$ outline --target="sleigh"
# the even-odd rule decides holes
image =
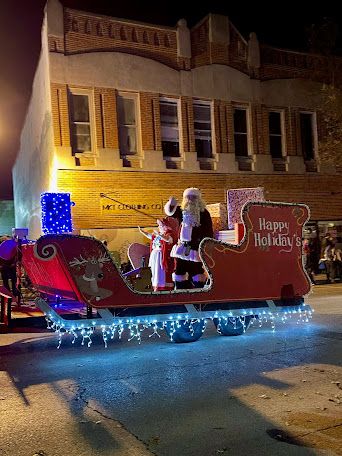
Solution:
[[[244,236],[240,243],[235,245],[207,238],[200,243],[200,253],[208,278],[204,289],[175,290],[154,292],[149,287],[137,289],[132,281],[122,273],[113,261],[107,248],[95,238],[70,235],[45,235],[34,243],[23,246],[23,265],[32,282],[42,296],[36,300],[36,304],[45,314],[50,324],[61,335],[70,333],[76,338],[79,334],[90,343],[94,330],[100,327],[106,344],[107,339],[128,329],[131,338],[140,339],[142,330],[151,327],[155,335],[162,328],[174,342],[196,341],[202,334],[208,321],[212,320],[221,335],[242,335],[251,323],[267,319],[273,321],[277,318],[284,320],[295,313],[301,320],[306,320],[310,314],[311,308],[304,303],[304,297],[309,293],[311,285],[302,263],[302,227],[309,217],[308,207],[301,204],[257,202],[246,204],[242,210]],[[88,309],[87,318],[77,316],[65,318],[58,314],[51,303],[51,296],[58,296],[72,303],[77,303]]]

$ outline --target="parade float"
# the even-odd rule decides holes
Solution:
[[[95,331],[101,331],[106,346],[109,339],[127,334],[129,340],[136,339],[140,342],[143,333],[160,337],[160,331],[165,330],[171,341],[178,342],[196,341],[200,338],[209,322],[215,325],[219,334],[226,336],[242,335],[252,324],[262,325],[267,320],[273,329],[277,320],[284,322],[289,318],[295,318],[299,321],[308,321],[311,315],[311,308],[303,300],[309,292],[311,284],[302,262],[302,237],[303,227],[310,217],[307,205],[260,201],[248,201],[241,207],[241,222],[236,228],[241,236],[234,244],[207,237],[201,241],[199,253],[207,274],[207,281],[204,288],[166,291],[152,291],[150,286],[142,287],[139,281],[144,271],[137,269],[124,275],[103,243],[95,238],[64,233],[71,228],[67,226],[63,234],[53,234],[63,231],[66,218],[61,219],[49,232],[34,242],[28,242],[22,246],[22,260],[24,269],[40,295],[36,300],[36,305],[45,313],[49,328],[58,332],[60,346],[63,337],[70,334],[73,343],[77,340],[90,345]],[[82,307],[87,310],[85,314],[76,313],[63,316],[56,311],[55,296],[70,304],[70,308]],[[70,198],[66,199],[58,200],[59,207],[70,205]],[[50,217],[53,209],[49,216],[43,210],[43,218]]]

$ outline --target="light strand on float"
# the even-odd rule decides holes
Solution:
[[[99,321],[98,327],[102,330],[102,336],[105,348],[108,348],[108,337],[112,340],[117,336],[120,341],[126,328],[128,335],[127,340],[130,341],[136,339],[140,345],[142,339],[141,335],[144,330],[151,328],[152,332],[148,337],[156,336],[160,338],[159,330],[165,329],[171,341],[174,341],[174,334],[179,330],[187,329],[192,337],[195,333],[197,324],[202,322],[202,333],[205,329],[207,320],[216,320],[217,331],[224,334],[223,330],[225,325],[230,324],[231,328],[235,330],[242,326],[243,332],[251,325],[257,323],[260,328],[266,323],[269,323],[274,333],[277,321],[284,323],[294,316],[297,318],[297,324],[308,323],[312,317],[312,310],[293,309],[282,312],[268,312],[264,310],[258,314],[246,314],[238,316],[234,316],[231,312],[226,315],[218,315],[203,319],[197,318],[190,318],[186,315],[172,315],[166,320],[149,322],[148,320],[142,321],[139,319],[129,319],[109,324],[103,324]],[[45,316],[47,323],[47,329],[54,330],[58,337],[58,344],[57,348],[59,349],[66,334],[72,335],[72,339],[71,343],[75,344],[76,340],[81,336],[81,346],[86,344],[89,348],[92,343],[92,337],[96,330],[96,319],[91,321],[91,325],[87,326],[81,319],[79,325],[74,325],[69,328],[59,319],[50,314]]]
[[[153,322],[151,325],[151,326],[153,330],[153,331],[149,336],[149,338],[153,337],[155,334],[159,339],[161,336],[158,331],[159,327],[158,328],[157,322]],[[163,329],[163,325],[162,327],[161,329]]]

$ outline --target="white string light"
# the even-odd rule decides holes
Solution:
[[[140,345],[142,339],[140,334],[147,329],[153,330],[148,337],[156,336],[160,338],[159,330],[167,330],[168,335],[173,342],[176,331],[187,329],[191,337],[193,337],[198,323],[202,325],[202,334],[205,330],[207,320],[216,320],[217,331],[224,334],[224,327],[231,324],[231,329],[236,330],[242,326],[243,334],[251,324],[252,327],[256,322],[260,328],[265,324],[269,323],[273,332],[275,332],[277,321],[284,323],[294,316],[297,318],[296,324],[308,323],[312,317],[313,310],[300,309],[274,313],[265,311],[248,315],[246,311],[241,316],[233,316],[231,312],[226,315],[219,315],[215,314],[211,317],[202,319],[178,315],[170,316],[167,320],[157,321],[144,321],[132,318],[109,324],[103,324],[99,323],[105,348],[108,348],[108,338],[113,340],[117,334],[118,339],[122,339],[122,335],[125,329],[127,329],[128,335],[127,341],[137,340]],[[61,319],[57,319],[51,314],[46,315],[47,325],[47,329],[54,330],[58,337],[58,342],[57,349],[61,347],[63,336],[70,334],[73,338],[71,342],[73,345],[80,337],[82,346],[86,344],[89,349],[92,343],[92,337],[96,330],[96,320],[91,321],[89,327],[80,320],[80,324],[69,327],[65,326]]]

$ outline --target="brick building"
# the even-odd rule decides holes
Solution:
[[[147,24],[64,8],[57,0],[48,0],[42,30],[42,49],[33,85],[32,95],[21,137],[21,146],[13,171],[16,226],[29,226],[31,239],[41,234],[40,194],[45,191],[66,191],[72,193],[74,228],[79,232],[108,239],[114,249],[124,248],[128,241],[142,240],[136,229],[137,225],[147,226],[154,225],[153,219],[161,215],[163,204],[171,194],[180,197],[184,188],[194,186],[200,187],[208,203],[225,202],[227,188],[264,186],[267,199],[275,201],[304,202],[310,206],[312,220],[324,222],[342,220],[342,186],[339,174],[332,168],[320,164],[318,158],[318,142],[324,133],[319,107],[322,82],[330,80],[329,67],[324,57],[274,48],[260,44],[254,33],[246,40],[225,16],[210,14],[190,30],[183,19],[174,27]],[[342,59],[335,59],[337,74],[341,74]]]

